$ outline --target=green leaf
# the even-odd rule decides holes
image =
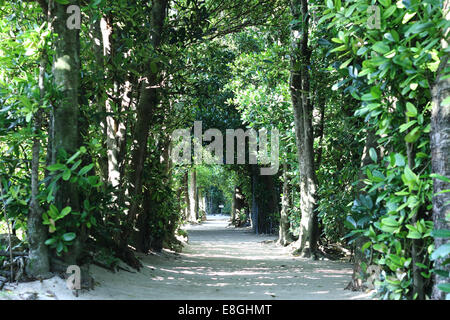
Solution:
[[[422,238],[422,234],[417,231],[414,231],[410,230],[407,236],[407,238],[412,239],[420,239]]]
[[[334,0],[336,11],[339,11],[340,10],[342,5],[341,0]]]
[[[76,234],[72,232],[68,233],[65,233],[62,237],[64,241],[68,242],[74,240],[76,238]]]
[[[403,124],[399,127],[399,131],[400,133],[405,131],[412,126],[417,123],[417,120],[412,120],[407,123]]]
[[[61,253],[64,247],[63,243],[60,241],[57,243],[56,249],[58,253]]]
[[[68,181],[70,179],[71,175],[71,170],[67,169],[66,169],[63,174],[63,177],[62,177],[64,181]]]
[[[94,164],[89,164],[91,165],[88,165],[84,167],[81,169],[80,170],[78,174],[80,176],[85,174],[91,170],[94,166]]]
[[[58,217],[59,213],[59,211],[55,205],[51,204],[49,208],[48,213],[51,218],[54,218]]]
[[[417,13],[417,12],[410,13],[408,12],[403,16],[402,23],[403,24],[405,24],[409,22]]]
[[[450,230],[448,229],[437,229],[432,231],[431,235],[436,238],[450,238]]]
[[[74,163],[70,170],[73,171],[77,169],[82,162],[83,161],[79,160],[78,161]]]
[[[376,163],[377,161],[377,154],[374,148],[370,148],[369,153],[370,157],[373,161],[374,162]]]
[[[415,128],[405,136],[405,141],[409,143],[413,143],[417,141],[421,134],[420,127],[417,127]]]
[[[342,46],[337,47],[331,50],[330,53],[336,52],[343,51],[347,50],[347,46],[346,45],[342,45]]]
[[[438,289],[447,293],[450,293],[450,283],[441,283],[443,284],[439,284],[437,285]]]
[[[399,222],[393,217],[386,217],[388,218],[384,218],[381,220],[382,224],[393,227],[397,227],[399,226]]]
[[[69,214],[72,210],[73,209],[69,206],[67,207],[65,207],[61,212],[58,217],[60,219],[61,219]]]
[[[156,74],[158,71],[158,67],[155,61],[151,61],[150,64],[150,69],[153,74]]]
[[[407,110],[406,115],[409,117],[416,117],[418,113],[417,109],[416,108],[412,103],[408,102],[406,104],[406,108]]]
[[[443,270],[441,270],[437,269],[439,270],[434,270],[434,272],[438,275],[442,277],[446,277],[446,278],[450,277],[450,275],[449,271]]]
[[[415,23],[409,28],[405,34],[407,37],[411,34],[417,34],[422,32],[428,28],[432,27],[435,25],[431,22],[426,22],[428,23]]]
[[[356,221],[354,220],[352,216],[347,216],[346,220],[355,228],[357,227]]]
[[[370,91],[372,95],[375,99],[379,99],[381,98],[382,92],[380,88],[376,86],[373,86]]]
[[[343,63],[341,65],[339,69],[343,69],[345,68],[352,62],[353,58],[351,58],[347,60]]]
[[[450,243],[447,243],[442,245],[433,252],[430,258],[431,260],[435,260],[441,258],[443,258],[449,255],[450,253]]]
[[[45,241],[46,246],[47,245],[54,245],[52,244],[56,243],[56,239],[55,238],[51,238]]]
[[[395,162],[396,166],[403,167],[405,164],[405,160],[403,156],[404,155],[402,155],[398,153],[396,153],[395,156]]]
[[[68,165],[69,164],[73,162],[81,153],[81,151],[77,151],[72,157],[67,160]]]
[[[387,7],[391,5],[391,0],[378,0],[379,4],[380,3],[385,7]]]
[[[395,41],[398,42],[399,42],[400,38],[398,33],[397,31],[393,29],[393,30],[390,31],[390,33]]]
[[[66,168],[67,167],[63,164],[57,163],[58,164],[54,164],[47,167],[48,170],[52,172],[54,171],[65,170]]]
[[[406,166],[404,170],[405,177],[408,182],[418,182],[418,178],[411,169],[407,166]]]
[[[371,101],[376,100],[371,93],[367,93],[365,94],[360,98],[364,101]]]
[[[366,47],[361,47],[357,52],[356,54],[359,56],[362,55],[368,51],[368,48]]]
[[[372,48],[373,50],[379,53],[384,54],[390,51],[390,49],[388,45],[381,41],[377,42],[372,46]]]
[[[448,178],[444,176],[434,173],[433,173],[429,175],[431,176],[429,177],[433,178],[438,179],[445,182],[450,183],[450,178]]]
[[[370,241],[366,242],[361,248],[361,252],[363,252],[367,249],[372,245],[372,242]]]
[[[384,232],[388,233],[392,233],[396,231],[398,227],[394,227],[386,225],[381,225],[380,229]]]
[[[343,44],[345,42],[343,40],[335,37],[331,39],[331,41],[339,44]]]
[[[382,15],[383,19],[387,19],[388,18],[392,15],[393,15],[397,8],[395,4],[393,5],[392,5],[384,11]]]

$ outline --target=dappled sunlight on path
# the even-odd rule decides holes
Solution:
[[[328,261],[314,261],[290,256],[283,248],[276,246],[272,241],[277,237],[253,234],[250,229],[229,227],[227,218],[223,216],[209,216],[208,220],[199,225],[190,225],[185,228],[189,233],[189,243],[180,255],[165,251],[160,254],[141,256],[145,266],[143,271],[138,274],[125,275],[129,281],[126,285],[128,289],[120,289],[110,283],[114,278],[99,279],[101,284],[92,294],[101,291],[110,296],[123,295],[128,290],[127,297],[137,299],[356,299],[367,298],[367,295],[344,290],[351,277],[351,266],[347,263]]]
[[[95,289],[90,291],[82,291],[78,299],[150,299],[185,300],[208,299],[220,300],[269,299],[367,299],[369,295],[344,290],[351,277],[352,270],[350,264],[336,261],[316,261],[292,256],[283,248],[275,245],[276,236],[256,235],[248,228],[238,228],[230,227],[226,216],[212,216],[200,225],[190,225],[185,227],[189,234],[189,242],[180,255],[166,250],[162,252],[139,256],[144,266],[140,272],[124,272],[112,273],[96,266],[91,266],[91,271],[96,283]],[[34,289],[42,292],[51,291],[58,299],[74,299],[73,295],[66,289],[64,279],[54,278],[41,283],[37,282],[23,287],[21,291]]]

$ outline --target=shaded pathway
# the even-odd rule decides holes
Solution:
[[[211,216],[204,224],[187,226],[189,234],[189,243],[180,255],[165,251],[160,254],[139,255],[145,267],[138,274],[121,271],[115,274],[94,266],[90,267],[97,285],[94,290],[81,293],[79,299],[247,299],[360,299],[368,298],[366,294],[352,292],[343,289],[351,278],[351,264],[333,261],[315,261],[291,256],[282,248],[266,240],[275,240],[274,236],[257,236],[248,229],[238,229],[229,227],[226,218],[219,216]],[[74,299],[73,295],[66,289],[64,281],[58,278],[54,278],[43,283],[35,283],[26,289],[50,293],[45,297],[40,294],[40,298],[45,298]]]

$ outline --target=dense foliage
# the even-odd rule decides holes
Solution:
[[[436,229],[433,184],[437,179],[449,185],[449,177],[433,171],[431,142],[433,89],[439,75],[444,81],[449,78],[447,37],[446,2],[439,0],[376,0],[327,1],[285,0],[219,1],[213,0],[145,1],[137,5],[133,0],[0,1],[0,183],[2,206],[0,233],[11,232],[29,247],[30,259],[46,257],[49,265],[27,270],[30,279],[53,269],[55,259],[70,263],[97,263],[113,269],[120,258],[136,268],[141,267],[132,250],[147,252],[164,248],[180,250],[178,237],[182,223],[200,221],[206,214],[222,212],[231,215],[233,223],[241,226],[249,219],[255,232],[279,232],[287,237],[279,244],[292,246],[294,253],[319,258],[327,255],[331,244],[353,251],[355,267],[353,290],[374,282],[378,297],[386,299],[430,299],[436,275],[449,278],[448,214],[444,226]],[[209,165],[194,162],[187,164],[172,163],[173,130],[193,127],[193,121],[202,121],[203,129],[217,128],[224,134],[227,129],[279,130],[280,134],[279,169],[274,176],[259,176],[260,164]],[[66,27],[68,4],[81,7],[81,29]],[[303,189],[306,170],[312,170],[310,194]],[[305,223],[307,206],[312,206],[313,215]],[[450,294],[449,284],[439,284],[439,289]],[[306,231],[310,253],[303,250]],[[0,251],[6,251],[8,245],[0,241]],[[446,242],[437,249],[436,238]],[[441,106],[449,108],[448,97]]]

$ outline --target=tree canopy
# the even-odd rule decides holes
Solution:
[[[20,280],[40,279],[64,266],[97,263],[114,270],[120,259],[139,270],[142,266],[134,252],[183,249],[179,239],[184,223],[201,221],[208,213],[227,213],[235,226],[250,224],[255,233],[279,233],[279,246],[289,246],[293,254],[317,260],[328,255],[335,246],[351,251],[355,271],[348,289],[359,290],[374,286],[379,299],[444,299],[450,295],[449,277],[450,101],[450,68],[448,64],[449,0],[326,0],[158,0],[146,1],[116,0],[21,0],[0,2],[0,178],[1,202],[0,233],[9,234],[10,240],[0,242],[0,274]],[[225,149],[228,130],[257,132],[257,163],[251,163],[252,149],[245,147],[245,163],[226,163],[225,154],[215,153],[216,162],[196,161],[197,150],[203,153],[220,138],[205,139],[207,129],[218,129]],[[174,161],[174,131],[186,128],[193,162],[181,163]],[[14,271],[11,238],[17,238],[26,251],[26,273]],[[260,175],[265,152],[277,155],[278,172],[271,175]],[[195,141],[194,121],[201,121],[203,142]],[[262,130],[267,130],[267,150],[263,150]],[[274,145],[275,133],[279,131],[279,143]],[[244,147],[252,140],[243,138]]]

